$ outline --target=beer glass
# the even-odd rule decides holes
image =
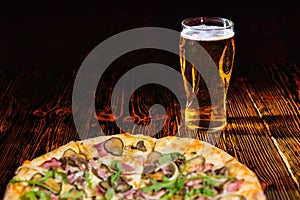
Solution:
[[[216,131],[221,130],[225,127],[227,122],[226,117],[226,97],[232,71],[234,60],[235,50],[234,33],[234,24],[231,20],[219,17],[196,17],[186,19],[182,21],[182,30],[180,36],[180,45],[179,43],[181,73],[182,73],[187,101],[185,111],[185,125],[190,129],[204,131]]]

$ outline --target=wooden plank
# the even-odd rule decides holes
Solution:
[[[291,176],[300,191],[300,169],[299,165],[300,161],[300,103],[300,68],[295,64],[290,64],[285,66],[281,65],[263,65],[260,71],[253,73],[249,73],[249,78],[251,80],[247,86],[247,92],[251,99],[260,117],[263,121],[275,145],[280,153],[283,160]]]
[[[69,72],[64,74],[54,73],[48,73],[42,74],[38,72],[12,74],[8,73],[0,73],[1,89],[5,94],[1,93],[0,98],[1,105],[0,110],[0,123],[2,128],[1,134],[0,149],[1,171],[0,182],[3,187],[0,187],[0,194],[4,194],[5,186],[13,175],[18,166],[22,164],[25,160],[30,160],[54,149],[66,143],[71,140],[76,140],[78,137],[72,120],[71,103],[71,94],[74,74]]]
[[[247,91],[248,81],[244,80],[240,74],[237,74],[232,81],[228,94],[228,119],[229,121],[227,129],[223,133],[222,138],[217,145],[218,146],[237,158],[255,172],[261,182],[265,192],[270,199],[299,199],[300,195],[297,186],[287,170],[286,166],[276,146],[273,141],[271,136],[264,122],[260,117],[256,110],[255,104],[253,104],[252,100]]]

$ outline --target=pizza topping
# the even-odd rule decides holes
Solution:
[[[123,153],[124,144],[123,141],[119,138],[117,137],[113,137],[105,141],[104,142],[104,149],[109,153],[115,156],[121,156]]]
[[[215,164],[209,163],[205,163],[204,172],[206,172],[212,170],[212,169],[214,165]],[[225,174],[224,173],[224,175],[225,175]]]
[[[213,174],[216,175],[228,175],[228,168],[225,166],[223,166],[217,169],[213,170]]]
[[[214,200],[246,200],[246,199],[243,195],[237,194],[228,194],[224,193],[226,194],[222,194],[215,196]]]
[[[155,172],[156,168],[157,168],[156,165],[146,165],[148,166],[144,166],[142,174],[142,176],[146,176],[151,173]]]
[[[92,165],[92,173],[97,177],[101,179],[105,179],[110,175],[111,175],[110,169],[106,165],[102,163],[99,168],[96,163],[92,162],[92,159],[90,162]]]
[[[60,199],[78,199],[84,195],[84,193],[85,192],[76,190],[73,190],[65,192],[60,195]]]
[[[57,168],[56,169],[62,165],[62,163],[57,159],[53,157],[53,158],[42,163],[40,166],[47,169],[53,168]]]
[[[133,188],[132,188],[127,191],[123,193],[123,195],[124,197],[129,199],[133,199],[133,194],[137,191]]]
[[[58,195],[60,192],[62,188],[62,182],[59,182],[53,178],[49,178],[47,179],[43,182],[40,182],[44,184],[40,184],[40,186],[45,188],[46,189],[47,189],[52,193],[56,195]],[[48,187],[45,187],[46,186]]]
[[[132,149],[136,149],[140,151],[145,152],[147,151],[147,149],[145,145],[143,140],[141,140],[137,142],[136,146],[131,146]]]
[[[173,161],[176,162],[177,160],[181,160],[181,159],[185,160],[185,159],[184,155],[178,152],[171,152],[173,153],[169,153],[163,154],[160,158],[159,156],[158,162],[159,164],[163,164],[169,162],[169,161]]]
[[[110,183],[107,181],[101,181],[100,183],[99,181],[99,186],[105,191],[110,188],[112,187]]]
[[[131,166],[125,163],[122,163],[123,172],[125,173],[134,172],[135,169]]]
[[[45,192],[47,191],[53,194],[58,195],[61,191],[63,182],[66,182],[66,175],[63,173],[53,169],[54,170],[50,170],[45,174],[38,173],[34,174],[30,180],[18,180],[12,179],[11,182],[14,183],[25,182],[32,186],[34,189],[36,186],[37,190],[33,193],[31,192],[24,194],[24,198],[36,196],[40,197],[41,195],[44,196],[49,193]],[[39,191],[41,192],[36,192]]]
[[[109,177],[110,178],[110,182],[112,186],[114,183],[119,177],[123,171],[123,167],[120,161],[113,161],[111,165],[116,172]]]
[[[175,180],[179,175],[179,171],[177,166],[174,162],[170,162],[166,165],[167,166],[162,168],[162,169],[166,177],[170,180]]]
[[[224,185],[225,191],[228,192],[233,192],[238,191],[244,181],[245,180],[241,180],[231,179],[232,180],[228,180]]]
[[[70,149],[65,150],[62,157],[69,157],[75,154],[77,154],[77,152],[76,152],[72,149],[68,148]]]
[[[94,145],[94,146],[97,150],[99,154],[100,157],[106,156],[110,155],[109,154],[104,147],[104,145],[106,141],[107,140],[104,141],[99,143]]]
[[[147,159],[149,163],[154,165],[158,164],[158,162],[159,158],[163,155],[161,153],[156,151],[152,151],[149,155],[148,153]]]
[[[83,174],[84,176],[84,171],[78,171],[76,172],[71,174],[67,176],[68,180],[68,182],[72,184],[79,179],[82,178]]]
[[[147,160],[145,161],[144,170],[143,168],[142,176],[146,176],[146,175],[151,173],[155,171],[159,163],[159,158],[163,155],[160,152],[154,151],[150,153],[149,153],[147,157]]]
[[[133,188],[132,187],[132,186],[125,181],[124,178],[120,177],[121,178],[118,178],[116,182],[114,187],[116,192],[123,193]]]
[[[73,167],[77,167],[80,170],[88,170],[88,162],[87,157],[83,154],[76,153],[75,151],[71,149],[67,149],[64,153],[62,158],[60,158],[61,166],[64,169],[68,169],[72,171],[72,168]],[[73,166],[71,167],[68,166]]]
[[[44,191],[38,190],[36,191],[31,191],[27,192],[23,195],[22,196],[21,198],[26,200],[28,199],[30,200],[43,199],[47,200],[51,198],[52,197],[48,194],[43,192]]]
[[[205,166],[205,158],[202,156],[197,156],[193,158],[192,158],[186,162],[186,168],[185,168],[188,173],[193,172],[200,172],[204,170]]]
[[[32,181],[36,181],[41,179],[43,176],[43,174],[39,173],[37,173],[33,175],[31,179]]]
[[[104,198],[105,196],[105,200],[110,200],[114,197],[115,193],[114,189],[113,188],[109,188],[105,193]]]
[[[140,190],[138,190],[135,195],[135,199],[160,199],[165,193],[166,192],[162,190],[151,194],[146,193]]]

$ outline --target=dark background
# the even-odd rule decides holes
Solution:
[[[50,4],[27,4],[13,3],[1,6],[0,15],[0,69],[11,70],[43,70],[78,69],[81,63],[89,52],[102,41],[115,34],[128,29],[147,26],[155,26],[174,29],[180,32],[182,20],[189,17],[209,15],[230,18],[235,22],[236,38],[236,66],[240,68],[266,63],[277,63],[299,62],[298,54],[300,26],[299,22],[300,17],[298,6],[292,5],[287,1],[279,3],[245,2],[237,3],[225,2],[221,3],[217,2],[205,3],[200,1],[194,2],[182,2],[162,3],[154,1],[147,1],[136,3],[124,2],[120,3],[115,1],[113,2],[93,4],[89,3],[64,3],[58,2]]]
[[[8,4],[0,4],[0,78],[4,77],[4,83],[9,83],[8,78],[13,80],[25,75],[21,81],[16,81],[16,85],[10,84],[17,92],[9,92],[16,95],[2,98],[8,102],[0,102],[3,111],[6,105],[16,104],[8,115],[17,117],[7,120],[13,128],[7,132],[0,132],[0,142],[5,141],[9,134],[21,134],[25,132],[26,128],[19,130],[24,124],[30,126],[34,121],[21,121],[26,118],[35,119],[31,113],[41,106],[53,108],[49,101],[62,98],[47,97],[52,94],[66,94],[61,103],[66,103],[68,108],[71,98],[71,91],[55,91],[61,89],[68,88],[70,82],[61,79],[60,74],[64,74],[64,78],[69,77],[73,79],[76,72],[87,55],[101,42],[119,32],[139,27],[151,26],[168,28],[181,31],[181,21],[189,17],[200,16],[217,16],[229,18],[235,22],[236,57],[234,67],[234,73],[237,69],[240,75],[245,71],[256,73],[262,65],[279,66],[296,62],[298,67],[300,59],[299,54],[300,14],[298,5],[292,5],[289,1],[271,2],[254,1],[248,2],[242,1],[233,3],[228,1],[222,3],[213,1],[209,3],[203,1],[189,2],[170,2],[164,3],[156,1],[141,1],[137,3],[125,1],[120,3],[116,1],[101,2],[96,4],[86,2],[82,3],[69,2],[65,3],[52,1],[52,4],[42,3],[31,4],[27,1],[23,3],[15,2]],[[7,176],[1,177],[5,185],[0,185],[0,199],[3,194],[5,186],[15,170],[24,159],[28,159],[45,153],[45,146],[49,145],[48,137],[45,145],[38,151],[33,147],[29,151],[24,150],[19,157],[9,159],[10,163],[1,163],[1,169]],[[21,145],[12,149],[20,149],[27,145],[19,141]],[[62,137],[61,141],[71,140],[71,136]],[[5,157],[8,151],[0,151],[1,157]],[[9,143],[2,142],[4,147],[9,150]],[[0,86],[2,92],[8,91],[4,87]],[[55,88],[62,83],[61,88]]]

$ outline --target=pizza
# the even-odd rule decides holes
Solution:
[[[4,196],[4,200],[18,199],[27,200],[51,200],[86,199],[102,199],[106,200],[117,199],[170,199],[225,200],[266,199],[256,174],[229,154],[210,144],[197,139],[168,136],[158,139],[148,136],[125,133],[106,136],[100,136],[80,141],[72,141],[56,149],[30,161],[26,161],[17,169],[15,174],[8,184]]]

